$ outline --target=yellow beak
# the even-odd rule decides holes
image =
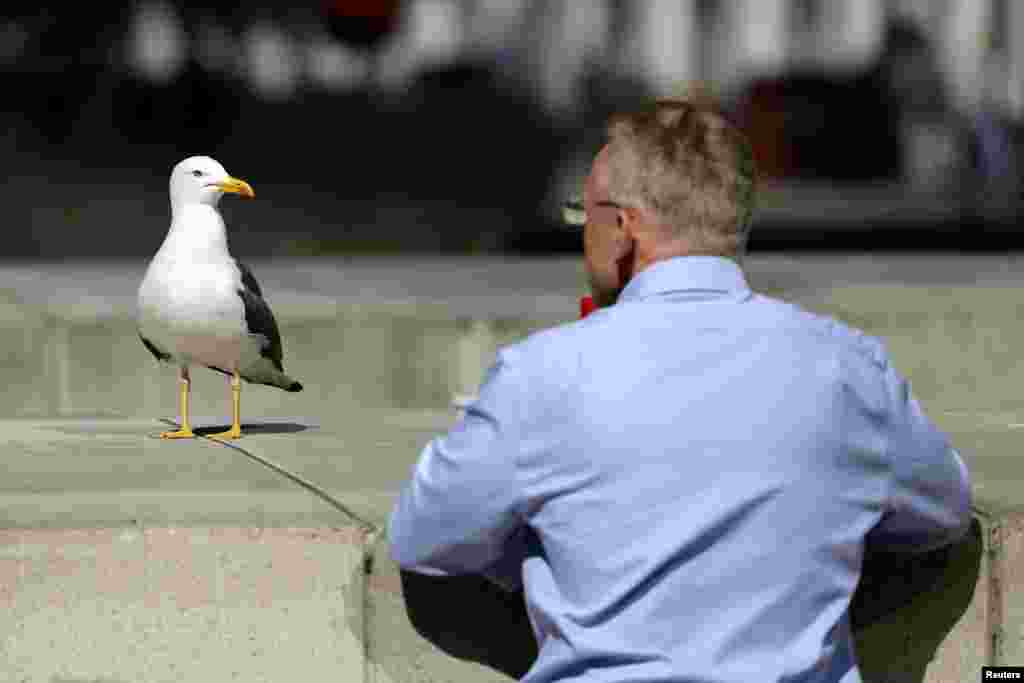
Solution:
[[[253,189],[246,181],[231,177],[217,184],[223,191],[229,193],[235,193],[248,198],[254,198],[255,194]]]

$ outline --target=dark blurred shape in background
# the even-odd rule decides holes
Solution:
[[[245,255],[356,253],[366,251],[579,251],[579,237],[559,230],[557,207],[565,196],[579,191],[608,114],[658,96],[700,93],[717,99],[749,131],[766,183],[752,249],[793,246],[873,248],[907,241],[960,248],[1002,248],[1015,242],[1021,209],[1021,79],[1024,12],[1010,0],[668,0],[576,2],[520,0],[355,0],[215,8],[181,0],[76,5],[6,2],[0,21],[0,70],[7,85],[0,146],[10,169],[2,198],[7,212],[5,258],[134,257],[150,254],[162,239],[169,218],[165,183],[172,165],[188,154],[212,154],[256,187],[259,201],[226,207],[236,252]]]
[[[401,3],[397,0],[336,0],[323,3],[327,26],[331,34],[339,41],[356,48],[372,50],[380,46],[399,26]]]
[[[756,155],[763,173],[772,178],[848,182],[888,182],[917,180],[916,172],[925,172],[929,165],[909,155],[915,126],[933,123],[952,139],[956,159],[963,158],[956,122],[948,120],[954,115],[932,45],[917,27],[905,20],[895,20],[886,28],[879,55],[862,69],[846,73],[812,69],[794,70],[777,77],[757,79],[749,85],[740,104],[741,118],[755,142]]]

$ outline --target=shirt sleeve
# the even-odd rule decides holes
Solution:
[[[389,539],[392,558],[404,569],[433,575],[481,573],[508,590],[519,587],[519,567],[529,546],[523,541],[525,530],[519,508],[520,488],[517,478],[516,454],[524,393],[521,377],[502,351],[481,386],[479,398],[467,407],[465,413],[446,435],[434,438],[424,448],[408,482],[401,491],[389,521]]]
[[[925,552],[957,541],[968,531],[971,521],[971,492],[969,475],[964,461],[945,436],[924,413],[918,401],[912,394],[908,381],[900,375],[883,351],[883,383],[889,415],[883,422],[884,440],[891,469],[891,487],[886,511],[879,524],[872,532],[872,541],[882,548],[904,551]]]

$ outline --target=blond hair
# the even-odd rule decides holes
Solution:
[[[646,110],[613,116],[608,126],[608,160],[610,199],[625,206],[639,206],[651,211],[669,232],[668,238],[685,237],[690,244],[689,253],[723,256],[739,260],[744,254],[752,222],[756,183],[752,149],[743,134],[709,105],[677,100],[659,100]]]

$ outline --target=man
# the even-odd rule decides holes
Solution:
[[[500,351],[475,401],[449,433],[427,445],[389,520],[392,555],[403,568],[432,574],[483,574],[508,589],[522,588],[540,653],[523,681],[652,682],[859,681],[848,611],[861,569],[865,544],[926,551],[960,539],[971,523],[967,470],[946,439],[925,416],[879,340],[832,320],[750,291],[740,267],[751,220],[755,186],[750,151],[740,133],[713,111],[681,102],[658,102],[652,109],[615,118],[585,185],[585,260],[598,310],[583,320],[544,331]]]

